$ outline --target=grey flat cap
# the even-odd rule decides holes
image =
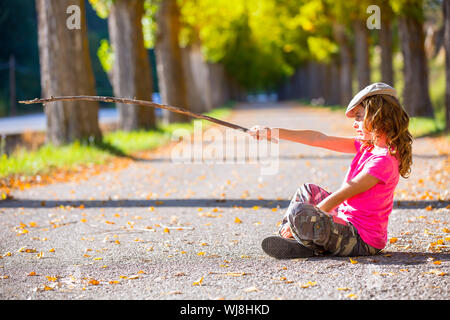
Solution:
[[[367,97],[378,94],[383,94],[392,96],[397,98],[396,90],[392,87],[384,83],[378,82],[369,85],[356,94],[350,102],[345,113],[346,117],[353,117],[353,113],[355,113],[351,111],[357,106]]]

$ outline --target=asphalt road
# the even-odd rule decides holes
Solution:
[[[260,246],[262,238],[276,233],[278,223],[297,187],[306,182],[316,183],[331,191],[339,188],[351,160],[351,156],[283,141],[272,150],[276,156],[270,160],[263,157],[250,163],[238,153],[237,159],[219,162],[209,143],[204,143],[203,151],[210,154],[209,163],[174,163],[174,154],[181,150],[187,158],[195,157],[195,148],[180,149],[181,144],[174,144],[121,170],[105,171],[84,181],[62,183],[13,191],[14,200],[0,202],[0,291],[0,300],[87,299],[150,299],[154,300],[177,299],[256,299],[321,299],[366,300],[392,299],[447,300],[449,296],[449,233],[448,156],[437,149],[429,137],[415,141],[413,174],[408,180],[402,179],[397,189],[395,207],[391,215],[388,232],[391,240],[381,253],[372,257],[319,257],[278,261],[265,255]],[[338,113],[301,107],[294,104],[239,105],[229,120],[248,128],[255,124],[279,127],[317,129],[332,134],[351,134],[351,122]],[[215,127],[216,132],[206,131],[216,136],[225,129]]]
[[[23,133],[27,131],[46,131],[46,117],[44,113],[38,113],[34,114],[0,118],[0,135],[4,135],[19,134]],[[117,109],[100,109],[99,112],[99,120],[101,124],[105,124],[116,123],[118,120],[118,116]]]

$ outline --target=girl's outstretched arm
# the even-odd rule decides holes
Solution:
[[[291,141],[315,147],[319,147],[334,151],[346,153],[356,153],[354,142],[354,138],[330,136],[318,131],[312,130],[295,130],[280,128],[271,128],[258,126],[254,126],[249,131],[250,135],[258,139],[278,139]]]

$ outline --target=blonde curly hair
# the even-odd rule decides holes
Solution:
[[[381,94],[377,94],[364,99],[361,103],[365,110],[364,123],[364,127],[373,134],[376,140],[378,136],[385,135],[390,154],[398,158],[399,166],[399,174],[404,178],[408,178],[411,172],[412,160],[412,136],[408,129],[409,123],[409,117],[399,101],[393,96]],[[373,145],[376,141],[366,141],[365,145]]]

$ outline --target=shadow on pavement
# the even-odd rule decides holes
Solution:
[[[164,199],[143,200],[139,199],[95,200],[58,200],[36,199],[15,199],[0,201],[0,208],[40,208],[38,207],[53,208],[63,206],[79,207],[83,204],[83,208],[116,208],[123,207],[127,208],[150,207],[150,206],[159,207],[218,207],[228,208],[238,206],[245,208],[251,208],[255,206],[266,208],[274,208],[278,206],[281,208],[287,208],[290,202],[289,200],[263,199],[264,200],[254,199],[223,199],[201,198],[179,199]],[[436,208],[443,208],[449,205],[450,201],[426,200],[394,200],[394,209],[423,209],[429,206]]]

